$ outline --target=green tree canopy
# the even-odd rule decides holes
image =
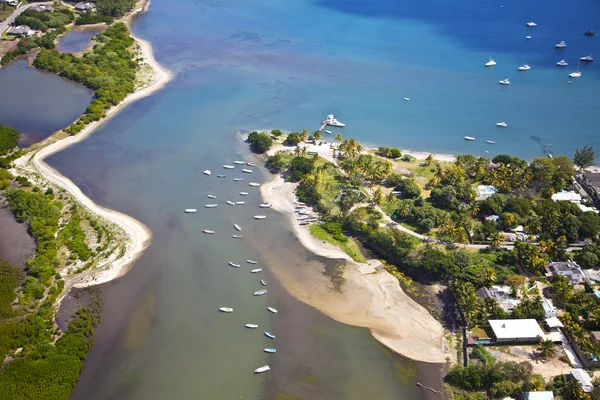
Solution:
[[[573,163],[581,169],[584,169],[594,164],[595,154],[594,150],[592,146],[587,145],[582,149],[576,149],[573,159]]]
[[[0,125],[0,154],[3,155],[7,154],[7,152],[11,150],[17,146],[20,136],[19,132],[16,129],[7,127],[3,125]]]

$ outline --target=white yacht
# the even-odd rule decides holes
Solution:
[[[216,197],[216,195],[209,195],[211,194],[207,195],[208,198],[215,199]]]
[[[510,85],[510,81],[509,78],[505,78],[507,79],[500,80],[499,83],[499,84],[504,85]]]
[[[246,329],[247,328],[254,329],[258,328],[258,325],[256,324],[245,324]]]
[[[332,134],[332,131],[328,130],[325,130],[325,133],[330,134]]]
[[[223,165],[223,168],[226,169],[233,169],[236,167],[233,165]]]
[[[244,205],[245,203],[245,201],[236,201],[235,204],[238,205]]]
[[[410,101],[410,98],[406,97],[404,97],[403,100],[406,101]]]
[[[475,138],[473,137],[465,136],[464,139],[468,141],[475,141]]]
[[[254,219],[258,220],[262,220],[266,219],[266,216],[264,215],[256,215],[255,214]]]
[[[528,35],[529,36],[526,36],[527,41],[528,40],[532,39],[532,36]]]
[[[269,208],[271,207],[270,203],[262,203],[258,206],[261,208]]]
[[[265,365],[265,366],[258,368],[255,370],[255,373],[260,373],[265,372],[271,369],[270,368],[268,365]]]
[[[231,262],[228,262],[229,265],[236,268],[240,268],[240,264],[235,263]]]
[[[184,212],[187,213],[196,213],[197,211],[197,209],[185,209]]]
[[[344,127],[345,125],[345,124],[340,122],[336,119],[335,119],[333,114],[329,114],[325,120],[324,119],[323,123],[331,126],[340,127]]]
[[[241,171],[245,173],[252,173],[252,170],[250,169],[242,169]]]
[[[487,140],[486,143],[491,144],[495,144],[496,142],[491,140]]]
[[[275,313],[275,315],[278,311],[278,310],[272,307],[267,307],[268,311],[272,312],[270,313]]]
[[[240,192],[239,194],[242,196],[248,196],[248,192]]]
[[[504,122],[497,122],[496,125],[497,127],[501,127],[505,128],[509,126],[508,125],[507,123],[503,121]]]
[[[531,19],[528,23],[527,21],[526,26],[529,27],[537,27],[537,23],[535,22],[534,21],[533,15]]]
[[[233,308],[227,307],[220,307],[219,310],[223,312],[229,313],[233,312]]]
[[[202,172],[206,175],[211,175],[211,171],[209,170],[205,170]]]
[[[259,290],[255,292],[254,291],[254,296],[259,296],[263,295],[267,293],[267,290],[265,289],[261,289],[263,290]]]
[[[494,66],[498,64],[497,63],[494,59],[490,58],[488,62],[485,63],[485,66],[488,67]]]
[[[234,228],[238,231],[241,231],[242,229],[240,225],[236,224],[234,224]]]
[[[594,60],[592,56],[591,57],[591,53],[590,55],[586,56],[580,58],[580,61],[587,62],[593,62]]]
[[[249,186],[254,187],[259,187],[260,185],[260,183],[251,182],[250,184],[249,182]]]
[[[554,46],[557,48],[563,48],[567,47],[567,45],[565,41],[561,41]]]
[[[571,73],[568,75],[570,78],[577,78],[581,77],[582,73],[580,71],[576,71]]]
[[[257,269],[253,269],[249,272],[254,273],[258,273],[262,271],[262,268],[255,268]]]
[[[518,70],[521,71],[527,71],[531,69],[531,68],[528,64],[524,64],[524,65],[518,67]]]
[[[555,64],[558,66],[568,66],[568,64],[565,59],[563,59],[559,61]]]
[[[245,161],[241,161],[237,160],[239,161],[234,161],[234,164],[243,165],[246,163]]]
[[[208,208],[213,208],[217,207],[217,204],[206,204],[205,207]]]

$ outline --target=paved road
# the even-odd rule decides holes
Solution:
[[[51,2],[37,2],[39,3],[28,4],[22,5],[16,8],[11,15],[4,20],[5,21],[0,22],[0,35],[2,35],[8,28],[11,23],[24,11],[30,7],[34,5],[50,5],[53,3]]]

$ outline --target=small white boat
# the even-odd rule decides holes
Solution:
[[[233,169],[236,167],[233,165],[223,165],[223,168],[226,169]]]
[[[261,279],[260,281],[263,286],[267,286],[267,284],[265,280]]]
[[[248,259],[247,261],[246,259],[247,263],[252,264],[257,264],[258,262],[254,260],[250,260]]]
[[[264,352],[271,353],[276,353],[276,349],[274,348],[266,348],[265,347]]]
[[[524,64],[524,65],[518,67],[518,70],[521,71],[527,71],[531,69],[531,68],[528,64]]]
[[[232,238],[243,238],[243,235],[232,235]]]
[[[267,307],[268,311],[270,311],[270,312],[275,314],[278,313],[278,310],[272,307]]]
[[[207,195],[208,198],[214,199],[217,197],[214,195],[209,195],[211,194]]]
[[[246,165],[251,166],[255,166],[256,165],[255,162],[246,162]]]
[[[248,196],[248,192],[240,192],[239,194],[242,196]]]
[[[267,290],[265,289],[261,289],[263,290],[259,290],[255,292],[254,291],[254,296],[259,296],[263,295],[267,293]]]
[[[504,85],[510,85],[510,81],[509,78],[505,78],[507,79],[500,80],[499,83],[499,84]]]
[[[206,204],[205,207],[208,208],[214,208],[218,206],[217,204]]]
[[[240,268],[240,264],[237,264],[232,262],[228,262],[229,265],[236,268]]]
[[[509,126],[508,125],[506,122],[497,122],[496,125],[497,127],[501,127],[505,128]]]
[[[262,268],[259,268],[251,270],[251,273],[258,273],[262,271]]]
[[[219,310],[226,313],[230,313],[233,312],[233,308],[225,307],[220,307]]]
[[[231,201],[226,201],[227,204],[233,206],[235,206],[235,203]]]
[[[237,205],[244,205],[245,203],[245,201],[238,201],[234,203]]]
[[[241,226],[237,225],[239,224],[234,224],[234,228],[239,231],[243,230],[242,229]]]
[[[529,35],[525,37],[527,40],[533,39],[531,38],[533,37]]]
[[[465,136],[464,139],[468,141],[475,141],[475,138],[473,137]]]
[[[246,163],[243,161],[234,161],[234,164],[243,165]]]
[[[266,219],[266,216],[264,215],[255,215],[253,218],[257,220],[262,220]]]
[[[258,206],[261,208],[269,208],[271,207],[270,203],[264,202],[266,203],[262,203]]]
[[[591,57],[591,53],[590,55],[586,56],[580,58],[580,61],[587,62],[593,62],[594,60],[592,56]]]
[[[323,123],[331,126],[340,127],[344,127],[345,125],[345,124],[340,122],[336,119],[335,119],[333,114],[329,114],[325,120],[324,119]]]
[[[196,213],[197,211],[197,209],[185,209],[184,212],[187,213]]]
[[[568,64],[565,59],[563,59],[559,61],[555,64],[558,66],[568,66]]]
[[[577,78],[581,77],[582,73],[578,71],[577,71],[570,73],[568,76],[571,78]]]
[[[225,174],[219,174],[218,173],[217,178],[226,178],[227,175]]]
[[[202,229],[202,232],[208,234],[214,234],[215,232],[214,230],[206,229]]]
[[[488,67],[494,66],[498,64],[497,63],[494,59],[490,58],[488,62],[485,63],[485,66]]]
[[[252,170],[250,169],[242,169],[241,171],[245,173],[252,173]]]
[[[328,134],[332,134],[332,131],[328,130],[326,130],[324,131]]]
[[[242,181],[245,179],[243,178],[234,178],[234,181]]]
[[[567,45],[565,41],[561,41],[554,46],[557,48],[563,48],[567,47]]]
[[[205,170],[202,172],[206,175],[211,175],[211,171],[209,170]]]
[[[255,373],[260,373],[265,372],[271,369],[270,368],[268,365],[265,365],[265,366],[258,368],[255,370]]]
[[[404,97],[403,100],[406,101],[410,101],[410,98],[406,97]]]
[[[299,221],[308,219],[310,217],[307,215],[301,215],[303,216],[298,216],[297,219]]]
[[[275,335],[269,332],[265,332],[265,334],[264,332],[265,336],[270,337],[268,338],[274,339],[275,337]]]
[[[537,27],[537,22],[536,24],[533,20],[533,17],[532,20],[526,23],[526,26],[529,27]]]
[[[254,329],[258,328],[258,325],[256,324],[245,324],[245,327],[252,329]]]
[[[486,142],[486,143],[490,144],[494,144],[497,142],[489,140],[487,141]]]
[[[251,182],[250,184],[249,182],[249,186],[254,187],[259,187],[260,185],[260,183]]]

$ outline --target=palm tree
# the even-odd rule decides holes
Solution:
[[[504,237],[498,232],[494,232],[490,237],[490,243],[493,248],[499,248],[502,244],[504,241]]]
[[[338,147],[341,142],[342,144],[343,139],[342,135],[341,133],[337,133],[339,134],[336,134],[335,141],[338,145]]]
[[[321,140],[321,136],[322,137],[321,131],[317,130],[314,134],[314,136],[313,134],[315,140],[317,141]]]
[[[383,201],[383,196],[382,192],[380,188],[377,188],[374,193],[372,197],[372,202],[376,205],[380,205]]]
[[[555,345],[553,341],[549,339],[544,339],[546,340],[541,340],[539,344],[537,349],[539,352],[541,357],[544,358],[550,358],[554,356],[555,354]]]
[[[301,137],[301,140],[304,141],[308,138],[309,135],[307,130],[306,129],[302,129],[300,133]]]
[[[296,148],[294,150],[294,154],[296,157],[305,156],[307,152],[307,148],[303,146],[296,146]]]
[[[426,157],[425,161],[427,165],[427,166],[431,165],[431,164],[434,160],[433,155],[431,154],[429,154],[427,158]]]

